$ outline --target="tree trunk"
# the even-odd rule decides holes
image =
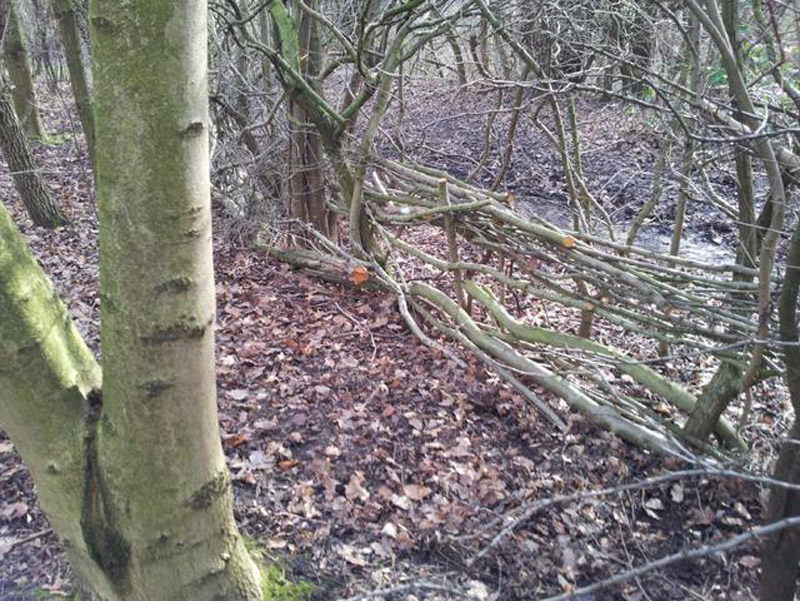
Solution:
[[[740,152],[736,154],[735,162],[737,177],[737,185],[739,216],[739,247],[737,251],[737,263],[749,267],[757,266],[758,248],[757,232],[755,226],[756,221],[752,161],[750,155],[745,152]],[[737,65],[741,71],[745,71],[745,62],[740,33],[740,12],[738,2],[731,0],[724,0],[722,4],[722,15],[727,36],[734,52]],[[739,103],[734,97],[732,101],[734,107],[739,109]],[[741,121],[743,115],[738,111],[734,116]],[[735,279],[742,280],[742,276],[738,273]]]
[[[800,352],[797,318],[798,291],[800,287],[800,222],[798,222],[790,244],[779,308],[780,336],[783,346],[786,380],[795,414],[795,421],[787,436],[789,440],[782,447],[773,475],[774,479],[800,485],[800,446],[796,443],[800,436]],[[762,548],[762,569],[760,597],[762,601],[792,601],[796,588],[798,563],[800,559],[800,529],[792,528],[775,533],[764,541]],[[789,517],[800,515],[800,491],[777,487],[771,487],[765,522],[770,523]]]
[[[97,147],[96,175],[101,233],[101,337],[103,345],[103,399],[98,411],[94,461],[88,463],[89,490],[83,523],[86,539],[120,600],[260,600],[259,573],[244,547],[233,519],[231,483],[220,443],[215,391],[213,326],[216,306],[212,259],[208,145],[206,0],[183,0],[167,3],[157,0],[121,4],[116,0],[93,0],[90,11],[96,89]]]
[[[324,178],[322,172],[320,136],[310,121],[308,111],[295,101],[289,101],[289,121],[291,134],[289,156],[290,172],[289,187],[290,209],[292,217],[309,224],[329,238],[332,232],[332,218],[325,201]],[[302,74],[312,76],[318,73],[321,49],[316,20],[302,12],[297,18],[299,22],[298,35]],[[315,8],[315,2],[309,2],[310,7]]]
[[[307,111],[296,102],[290,100],[290,126],[291,134],[289,155],[290,173],[289,184],[290,212],[293,218],[312,225],[319,231],[329,237],[331,233],[324,193],[324,181],[321,170],[321,150],[320,137],[308,118]]]
[[[79,334],[50,282],[27,249],[24,241],[4,207],[0,203],[0,424],[14,443],[35,480],[39,502],[63,544],[73,568],[86,585],[103,597],[112,598],[103,573],[93,561],[82,530],[81,522],[84,511],[85,474],[92,421],[89,398],[95,398],[101,382],[100,369]]]
[[[29,57],[25,45],[25,39],[24,34],[17,10],[12,0],[10,7],[4,51],[4,59],[11,83],[15,108],[25,134],[31,138],[44,139],[46,134],[41,118],[37,102]]]
[[[620,63],[620,72],[623,77],[623,90],[629,90],[634,96],[642,93],[644,85],[640,76],[639,69],[648,67],[651,60],[652,46],[652,26],[647,17],[638,12],[632,16],[628,29],[619,33],[628,39],[620,39],[620,51],[624,51],[622,47],[627,41],[628,46],[627,61]]]
[[[214,289],[211,250],[206,71],[206,1],[198,0],[164,3],[155,0],[122,7],[114,0],[96,0],[92,7],[93,39],[98,90],[98,150],[97,178],[101,228],[101,261],[102,337],[104,357],[102,393],[100,370],[44,274],[30,255],[7,214],[0,206],[0,419],[33,474],[42,506],[63,542],[76,575],[95,597],[105,601],[213,600],[260,601],[260,574],[249,556],[233,521],[231,485],[220,443],[216,410],[213,349]]]
[[[83,129],[90,158],[94,164],[95,128],[92,101],[92,96],[87,77],[87,67],[84,62],[83,53],[83,46],[76,13],[72,0],[51,0],[53,12],[56,18],[69,73],[71,88]]]
[[[742,368],[728,362],[723,362],[717,370],[698,398],[695,408],[686,423],[683,432],[690,441],[705,442],[727,407],[738,395],[741,391],[742,385]]]
[[[0,146],[14,181],[16,189],[31,219],[36,225],[49,228],[54,228],[64,224],[67,220],[49,191],[33,161],[32,153],[11,101],[8,91],[2,88],[4,82],[0,81]]]
[[[453,53],[456,70],[457,71],[459,84],[463,86],[467,84],[467,77],[465,63],[463,54],[458,37],[451,30],[446,33],[447,42],[450,46]]]

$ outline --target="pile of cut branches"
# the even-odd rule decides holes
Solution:
[[[421,318],[432,330],[475,353],[560,429],[568,427],[555,410],[535,393],[545,389],[596,424],[653,451],[692,458],[696,448],[714,456],[745,445],[732,423],[721,417],[714,428],[722,449],[687,435],[682,426],[697,404],[697,396],[659,370],[660,358],[633,357],[616,343],[598,342],[591,329],[607,328],[620,339],[630,333],[654,342],[664,355],[711,355],[744,369],[748,363],[748,351],[757,337],[758,286],[756,270],[733,264],[709,264],[684,258],[662,256],[653,251],[561,229],[539,218],[526,218],[514,208],[511,197],[472,186],[435,169],[376,158],[364,186],[365,212],[376,239],[384,250],[379,259],[348,251],[316,234],[314,249],[283,251],[269,245],[272,254],[334,280],[368,281],[395,293],[407,324],[428,345],[442,347],[416,323]],[[530,323],[532,316],[546,314],[553,305],[580,315],[581,335]],[[438,236],[424,236],[424,227],[444,230],[447,246],[423,243]],[[758,379],[780,372],[769,354],[759,370]]]

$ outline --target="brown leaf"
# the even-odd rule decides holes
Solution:
[[[358,500],[365,502],[369,499],[370,495],[369,491],[366,490],[363,485],[365,480],[362,472],[356,472],[351,475],[348,483],[345,487],[345,495],[348,500],[353,501]]]
[[[230,448],[236,448],[248,441],[249,437],[246,433],[240,433],[227,438],[223,442],[223,446]]]
[[[740,564],[745,567],[751,569],[755,568],[759,566],[761,562],[760,558],[755,556],[747,555],[740,558],[739,561]]]
[[[406,496],[410,499],[414,501],[420,501],[429,495],[432,491],[428,488],[424,486],[416,484],[411,484],[404,486],[404,492]]]
[[[263,344],[261,343],[250,341],[246,341],[242,346],[239,352],[240,356],[245,359],[251,359],[256,357],[262,352],[263,348]]]
[[[7,505],[0,510],[0,518],[6,521],[9,521],[23,517],[27,514],[29,509],[26,503],[18,502]]]
[[[351,564],[360,567],[366,566],[366,559],[360,554],[356,548],[350,545],[343,544],[338,547],[337,554]]]
[[[392,503],[397,507],[406,511],[411,509],[412,505],[411,501],[407,496],[394,494],[391,499]]]

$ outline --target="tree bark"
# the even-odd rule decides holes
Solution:
[[[463,86],[467,84],[467,77],[465,63],[463,54],[458,37],[450,29],[446,34],[447,41],[450,46],[454,56],[454,60],[459,84]]]
[[[325,201],[324,178],[322,172],[320,136],[311,123],[308,110],[292,99],[289,103],[289,121],[291,133],[289,161],[291,171],[289,181],[290,210],[292,217],[311,225],[327,237],[331,237],[333,222]],[[298,30],[301,70],[304,76],[313,77],[318,72],[321,52],[317,21],[302,11],[297,17],[299,24]],[[310,7],[315,8],[315,2],[310,2]]]
[[[91,398],[96,398],[101,382],[100,369],[78,332],[50,282],[28,250],[23,239],[4,207],[0,203],[0,424],[14,443],[35,480],[39,502],[63,544],[71,564],[84,583],[104,598],[112,598],[105,576],[95,563],[86,544],[81,526],[86,481],[85,476],[91,424]]]
[[[91,7],[98,97],[98,149],[97,180],[101,228],[101,329],[104,357],[102,392],[100,371],[45,275],[31,256],[5,210],[0,207],[0,420],[33,474],[43,508],[63,543],[77,578],[95,597],[104,601],[219,600],[260,601],[260,574],[249,556],[233,521],[231,485],[220,443],[216,409],[213,348],[214,290],[211,249],[207,114],[206,1],[192,0],[168,3],[152,0],[122,7],[114,0],[96,0]]]
[[[800,485],[800,446],[796,443],[800,436],[800,354],[797,317],[798,292],[800,288],[800,222],[798,222],[790,244],[779,308],[780,336],[783,346],[786,380],[795,414],[795,421],[787,436],[789,440],[782,446],[773,475],[773,479]],[[762,547],[762,571],[760,597],[762,601],[792,601],[796,589],[798,563],[800,559],[800,529],[793,528],[780,531],[765,540]],[[800,491],[777,487],[771,487],[765,522],[771,523],[787,517],[800,515]]]
[[[756,267],[758,254],[755,206],[752,161],[750,155],[741,150],[735,157],[739,214],[739,247],[737,251],[737,262],[747,267]],[[723,0],[722,5],[722,14],[725,30],[735,57],[738,69],[744,72],[745,62],[740,33],[740,17],[739,2],[732,0]],[[732,101],[734,108],[739,108],[739,103],[734,97]],[[744,116],[738,111],[734,116],[741,121]],[[734,279],[743,279],[741,274]]]
[[[88,69],[83,57],[83,46],[77,17],[72,0],[51,0],[53,12],[56,19],[69,73],[71,88],[85,136],[87,148],[90,158],[94,164],[95,127],[92,103],[92,95],[87,76]]]
[[[16,189],[31,219],[36,225],[49,228],[55,228],[68,222],[58,204],[52,197],[33,160],[32,152],[28,144],[25,134],[14,110],[10,96],[0,79],[0,147],[14,181]]]
[[[121,4],[116,0],[93,0],[90,11],[96,96],[97,142],[96,176],[101,233],[101,328],[104,386],[96,429],[95,460],[89,463],[90,493],[84,508],[84,537],[120,600],[260,600],[259,571],[248,555],[234,522],[232,488],[220,442],[215,390],[213,330],[215,303],[212,257],[208,142],[206,0],[148,1]]]
[[[719,367],[709,382],[704,388],[692,413],[684,426],[683,432],[690,441],[705,442],[727,407],[738,395],[741,391],[742,383],[742,371],[740,367],[724,361]]]
[[[758,259],[759,277],[758,341],[754,346],[749,363],[742,378],[741,390],[746,391],[758,378],[765,348],[763,341],[768,338],[769,320],[772,305],[771,294],[771,281],[779,235],[783,227],[786,201],[786,193],[778,160],[772,141],[765,139],[754,142],[769,181],[770,190],[767,202],[772,205],[769,227],[763,239]],[[758,121],[754,116],[756,109],[748,89],[744,73],[740,66],[736,46],[732,44],[728,29],[739,29],[731,20],[736,20],[737,15],[730,0],[725,0],[725,16],[717,0],[707,0],[702,7],[694,0],[686,0],[688,8],[703,25],[720,54],[722,64],[727,75],[729,91],[737,110],[741,110],[741,120],[750,128],[758,127]],[[733,400],[735,396],[727,400],[721,398],[710,402],[723,405],[722,410]],[[748,211],[747,200],[740,199],[740,210]],[[751,219],[749,215],[741,219],[747,221]],[[740,177],[748,177],[740,171]],[[727,29],[725,23],[726,18],[729,22]]]
[[[46,133],[42,122],[36,97],[29,56],[25,44],[25,37],[16,7],[11,0],[9,7],[8,29],[5,40],[4,59],[10,80],[13,86],[12,90],[15,107],[24,132],[28,136],[35,139],[46,139]]]

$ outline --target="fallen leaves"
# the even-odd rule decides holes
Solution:
[[[396,539],[398,535],[398,530],[396,526],[391,522],[387,522],[381,530],[381,533],[389,537],[389,538]]]
[[[367,548],[365,549],[358,549],[352,545],[342,544],[337,546],[336,550],[337,554],[350,564],[359,567],[363,567],[367,565],[367,561],[364,554],[370,554],[371,550]]]
[[[328,445],[324,450],[324,454],[328,457],[333,458],[337,458],[341,456],[342,452],[339,448],[333,445]]]
[[[357,471],[351,475],[348,483],[345,488],[345,495],[348,500],[353,501],[360,501],[363,503],[369,500],[371,495],[364,485],[365,483],[365,478],[363,473]]]
[[[400,509],[405,511],[409,511],[412,507],[412,502],[407,496],[403,495],[393,494],[391,497],[391,501],[394,506]]]
[[[431,494],[431,489],[417,484],[410,484],[405,486],[404,487],[404,492],[407,497],[413,501],[421,501]]]
[[[16,503],[11,503],[0,508],[0,521],[10,521],[19,519],[24,517],[28,514],[29,508],[27,504],[23,502],[14,502]]]

